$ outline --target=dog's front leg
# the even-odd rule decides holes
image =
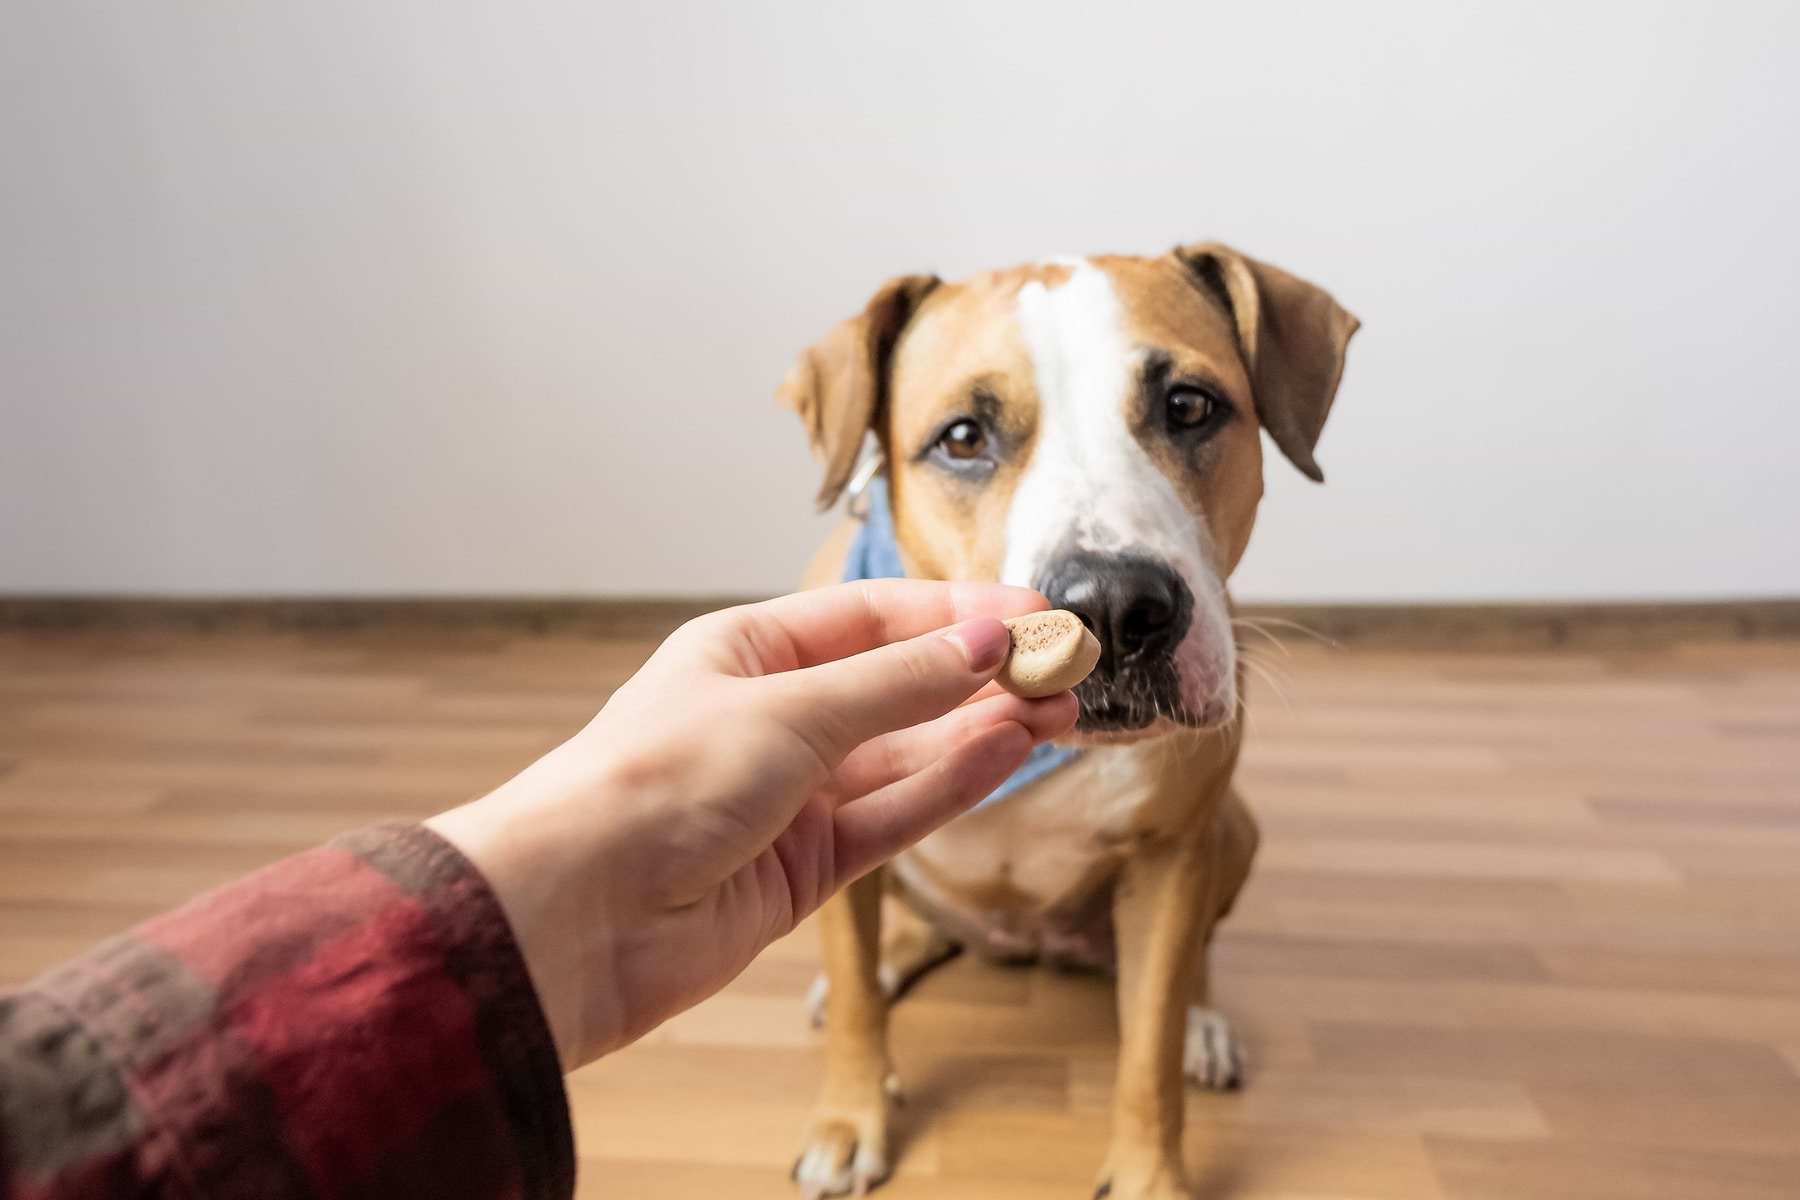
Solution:
[[[1118,998],[1121,1038],[1111,1146],[1096,1195],[1116,1200],[1169,1200],[1187,1195],[1181,1144],[1184,1113],[1183,1058],[1189,994],[1209,908],[1206,849],[1211,830],[1201,830],[1133,852],[1122,869],[1113,904],[1119,959]]]
[[[812,1117],[793,1173],[804,1198],[864,1192],[889,1174],[887,1103],[893,1085],[887,1038],[888,1001],[878,979],[882,892],[881,872],[872,872],[824,905],[820,913],[826,976],[829,986],[829,1012],[826,1022],[826,1063],[823,1090]]]

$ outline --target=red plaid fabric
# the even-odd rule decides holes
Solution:
[[[0,1200],[111,1200],[122,1197],[282,1200],[427,1197],[539,1200],[573,1195],[574,1159],[569,1117],[554,1045],[504,914],[483,879],[453,847],[415,824],[363,830],[276,865],[117,937],[0,1000]]]

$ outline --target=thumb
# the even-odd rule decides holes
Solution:
[[[770,677],[768,681],[781,689],[786,722],[833,766],[858,746],[874,737],[932,720],[952,710],[992,679],[1007,656],[1010,641],[1007,629],[998,618],[978,618],[919,637],[890,644],[843,659]]]

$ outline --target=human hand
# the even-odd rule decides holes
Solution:
[[[1077,713],[1070,693],[1025,701],[990,684],[1005,655],[1008,637],[999,619],[1047,607],[1037,592],[997,585],[885,580],[820,589],[707,615],[679,628],[580,733],[494,792],[427,823],[468,855],[492,885],[512,924],[567,1070],[629,1042],[730,981],[769,943],[788,932],[831,894],[979,801],[1019,765],[1034,744],[1068,732]]]

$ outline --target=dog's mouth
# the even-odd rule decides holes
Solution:
[[[1162,715],[1151,708],[1110,699],[1089,700],[1077,691],[1079,714],[1076,728],[1085,732],[1123,732],[1145,729]]]
[[[1111,746],[1126,746],[1167,735],[1181,727],[1165,718],[1146,709],[1132,708],[1119,708],[1091,713],[1083,710],[1074,729],[1064,739],[1067,744],[1090,747]]]
[[[1084,686],[1077,687],[1078,715],[1075,733],[1101,741],[1114,742],[1133,741],[1178,727],[1199,728],[1201,723],[1172,698],[1143,693],[1121,695],[1113,688]]]
[[[1178,731],[1204,732],[1216,729],[1226,723],[1227,714],[1220,705],[1209,703],[1203,712],[1193,712],[1176,696],[1160,694],[1153,689],[1122,689],[1115,683],[1091,679],[1075,689],[1078,706],[1078,718],[1073,734],[1075,740],[1097,744],[1123,744]]]

